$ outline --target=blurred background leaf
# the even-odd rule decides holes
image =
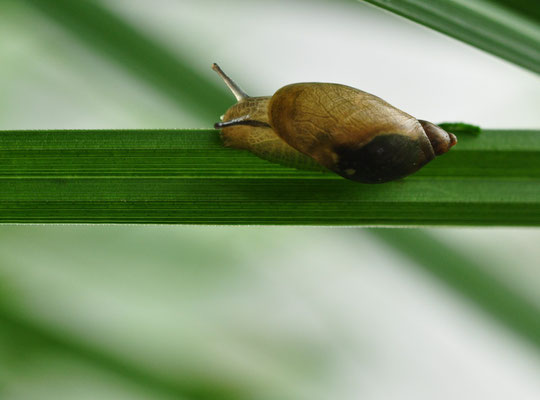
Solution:
[[[448,0],[429,1],[419,0],[365,0],[368,2],[403,16],[470,44],[540,74],[540,27],[537,22],[539,14],[538,7],[529,2],[518,2],[490,0],[478,0],[472,1]]]
[[[461,293],[475,302],[489,314],[493,315],[503,323],[517,332],[536,346],[540,346],[540,310],[534,300],[528,298],[493,275],[485,272],[490,269],[480,261],[466,255],[456,246],[449,246],[426,232],[419,230],[397,230],[371,229],[371,233],[413,260],[418,265],[450,285]]]
[[[170,52],[132,26],[108,11],[97,2],[87,0],[78,2],[67,0],[23,0],[39,10],[95,51],[116,62],[137,78],[144,81],[162,94],[170,97],[173,101],[208,120],[210,124],[215,121],[218,110],[226,109],[230,102],[230,95],[220,82],[206,79],[202,76],[200,71],[195,71],[179,56]]]

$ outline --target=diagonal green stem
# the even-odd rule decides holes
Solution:
[[[540,25],[518,12],[524,8],[515,8],[516,13],[512,14],[495,2],[484,0],[467,1],[463,0],[364,0],[370,3],[456,38],[535,72],[540,74]]]
[[[95,1],[49,0],[24,0],[35,7],[97,52],[116,62],[137,78],[148,83],[154,88],[181,106],[189,108],[195,115],[200,115],[211,127],[218,116],[231,105],[233,99],[219,80],[211,81],[207,79],[199,72],[192,69],[187,62],[163,47],[120,18],[111,13]],[[210,64],[200,66],[210,71]]]
[[[156,394],[165,398],[203,400],[229,400],[246,398],[244,389],[219,379],[208,378],[187,373],[188,376],[165,377],[133,362],[127,361],[82,340],[48,327],[29,318],[22,316],[20,312],[15,312],[6,304],[0,304],[0,327],[3,339],[10,338],[9,346],[11,351],[15,353],[18,361],[34,353],[38,354],[45,349],[61,354],[69,354],[121,378],[129,380],[140,387],[149,389]]]
[[[343,225],[503,225],[540,226],[540,131],[486,131],[479,136],[462,135],[458,146],[414,175],[403,180],[380,185],[362,185],[328,173],[300,171],[269,163],[243,151],[224,148],[220,142],[218,132],[213,130],[127,130],[121,131],[24,131],[0,132],[0,223],[60,223],[65,222],[112,223],[231,224]]]
[[[535,345],[540,347],[540,309],[525,297],[488,273],[483,272],[490,269],[482,266],[481,261],[475,261],[459,252],[459,250],[448,246],[426,232],[419,230],[371,229],[370,233],[415,262],[421,269],[433,275],[466,297],[472,300],[482,309],[497,319],[511,329]]]

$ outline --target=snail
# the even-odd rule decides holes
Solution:
[[[445,153],[458,142],[455,135],[430,122],[417,119],[393,106],[376,96],[348,86],[332,83],[297,83],[284,86],[272,96],[250,97],[214,63],[212,69],[218,73],[235,96],[238,102],[229,108],[214,127],[221,130],[221,136],[225,146],[249,151],[266,160],[299,169],[330,170],[345,178],[362,183],[382,183],[402,178],[415,172],[439,155]]]

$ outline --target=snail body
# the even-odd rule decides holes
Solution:
[[[261,97],[248,97],[215,63],[212,68],[220,74],[237,98],[238,103],[229,108],[220,122],[214,126],[222,130],[222,138],[225,145],[234,148],[245,149],[266,160],[301,169],[330,170],[345,178],[364,183],[382,183],[402,178],[415,172],[437,156],[448,151],[457,141],[454,135],[429,122],[417,119],[393,106],[376,96],[345,85],[330,83],[297,83],[282,87],[273,96]]]

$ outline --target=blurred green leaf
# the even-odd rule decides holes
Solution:
[[[192,69],[187,62],[164,48],[136,28],[109,12],[97,2],[90,0],[77,1],[67,0],[24,0],[66,29],[85,44],[107,58],[115,61],[135,77],[144,81],[159,92],[204,118],[208,121],[208,126],[212,126],[218,116],[232,104],[233,98],[219,80],[212,81],[205,79],[201,73]],[[200,65],[201,68],[210,69],[210,65]]]
[[[414,261],[415,265],[434,275],[466,297],[474,301],[477,305],[511,329],[537,346],[540,345],[540,310],[529,299],[488,273],[489,269],[482,266],[481,255],[478,260],[474,260],[462,254],[459,249],[446,245],[428,233],[420,230],[376,229],[371,229],[370,233]]]
[[[364,0],[370,3],[412,20],[470,44],[537,73],[540,73],[540,25],[527,19],[528,10],[537,9],[531,13],[538,16],[538,6],[527,1],[528,7],[518,6],[514,7],[515,14],[509,13],[507,9],[498,5],[496,1],[478,1],[438,0],[434,1],[416,0]]]
[[[4,304],[0,304],[0,328],[2,332],[2,339],[8,340],[13,358],[11,363],[24,362],[25,358],[45,350],[51,350],[59,354],[66,353],[80,358],[103,370],[136,383],[140,386],[151,390],[155,393],[169,398],[180,399],[209,400],[240,400],[246,398],[245,388],[237,387],[223,380],[212,380],[204,376],[166,377],[152,372],[150,368],[141,367],[132,362],[113,356],[109,352],[101,350],[98,346],[93,346],[86,341],[62,333],[14,312]]]
[[[299,171],[266,162],[245,151],[224,148],[215,130],[139,130],[105,131],[0,131],[0,221],[5,223],[20,222],[32,223],[41,222],[232,224],[386,225],[511,225],[540,226],[540,131],[485,131],[481,136],[462,135],[458,146],[431,163],[416,174],[403,180],[379,185],[366,185],[349,181],[330,173]]]
[[[184,376],[166,377],[151,371],[151,367],[138,366],[135,362],[117,357],[105,351],[83,339],[63,333],[58,329],[52,328],[25,316],[21,312],[17,312],[4,300],[0,305],[0,338],[8,341],[12,356],[10,360],[2,359],[3,363],[10,362],[14,365],[23,362],[34,354],[39,354],[45,350],[60,354],[65,353],[79,358],[119,377],[129,380],[166,398],[204,400],[239,400],[247,398],[245,388],[236,386],[226,380],[214,379],[200,375],[195,376],[189,373]]]
[[[492,2],[497,3],[509,10],[512,10],[525,17],[535,20],[540,21],[540,6],[537,2],[536,4],[530,0],[492,0]]]

